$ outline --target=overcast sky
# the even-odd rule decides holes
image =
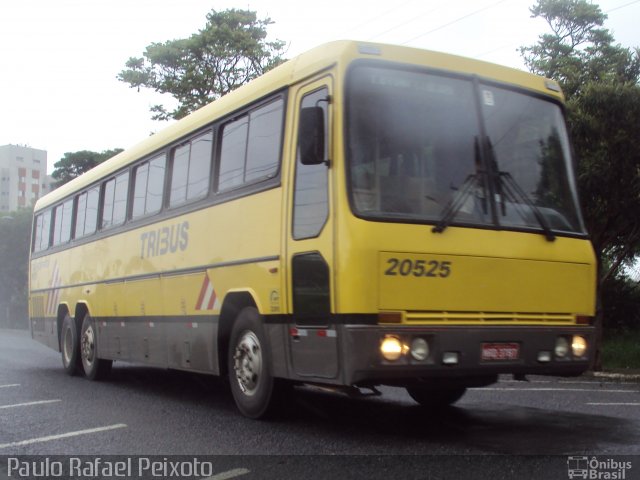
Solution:
[[[205,25],[205,16],[211,9],[248,8],[257,11],[260,17],[268,16],[276,23],[269,28],[270,37],[287,41],[289,58],[321,43],[341,38],[391,43],[454,53],[523,69],[517,46],[533,44],[545,29],[544,21],[530,19],[529,8],[535,0],[324,0],[320,2],[267,0],[0,0],[0,144],[23,144],[48,151],[49,172],[64,153],[87,149],[97,151],[132,145],[167,124],[150,120],[149,106],[158,102],[158,96],[134,90],[115,79],[129,57],[141,55],[149,43],[187,37]],[[605,26],[612,30],[617,41],[627,47],[640,46],[640,0],[602,0],[596,3],[610,16]]]

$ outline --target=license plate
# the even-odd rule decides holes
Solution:
[[[511,361],[519,359],[519,349],[520,345],[517,343],[482,343],[482,352],[481,357],[482,361]]]

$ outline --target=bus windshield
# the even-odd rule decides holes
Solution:
[[[427,72],[359,64],[351,69],[348,83],[346,148],[352,208],[358,216],[377,220],[440,223],[498,228],[580,233],[584,231],[578,207],[568,138],[560,105],[540,97],[471,79]]]

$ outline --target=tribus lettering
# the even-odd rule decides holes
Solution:
[[[154,230],[142,233],[140,237],[141,245],[141,258],[146,258],[164,255],[170,253],[174,253],[179,250],[184,251],[188,246],[188,235],[189,223],[185,221],[182,223],[164,227]]]

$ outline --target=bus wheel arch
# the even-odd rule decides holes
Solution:
[[[239,314],[244,308],[249,307],[258,308],[255,300],[249,292],[231,292],[225,296],[221,310],[219,320],[217,342],[217,355],[219,375],[223,376],[227,374],[229,370],[228,359],[229,344],[234,323]]]

